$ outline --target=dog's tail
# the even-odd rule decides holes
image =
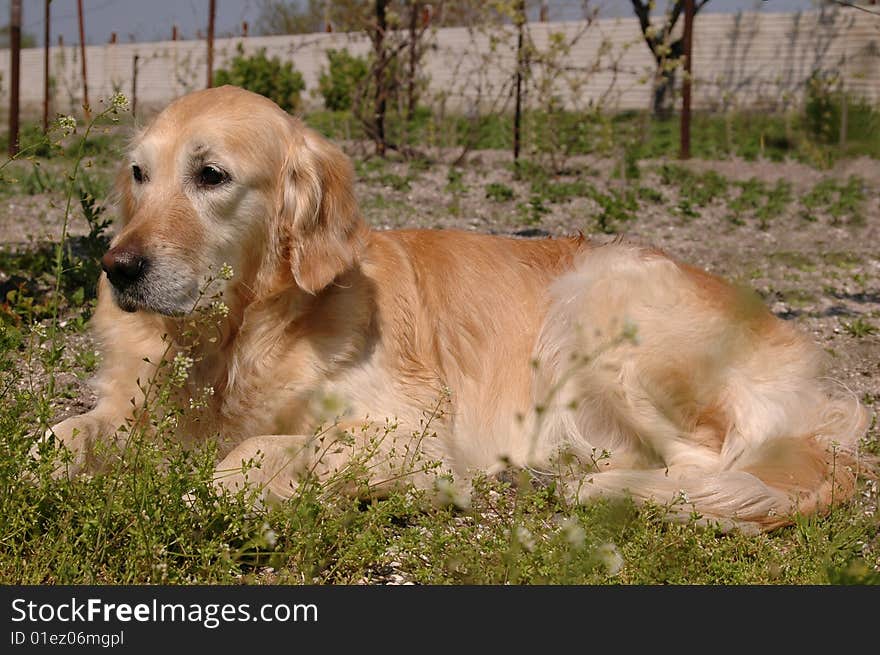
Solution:
[[[853,497],[859,473],[870,473],[876,466],[875,462],[858,457],[858,439],[867,429],[869,414],[857,401],[829,400],[823,412],[823,420],[812,433],[765,440],[757,446],[744,450],[732,461],[706,468],[684,464],[660,468],[640,469],[614,468],[588,476],[581,483],[578,496],[581,501],[594,497],[628,495],[639,501],[649,501],[665,507],[671,518],[716,524],[726,529],[735,528],[748,532],[767,530],[791,523],[796,515],[824,514],[833,506]],[[741,436],[733,433],[727,437],[734,441]]]

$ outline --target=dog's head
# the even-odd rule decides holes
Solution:
[[[236,289],[249,296],[271,286],[296,285],[306,293],[317,293],[354,265],[366,230],[353,194],[353,176],[349,159],[338,149],[266,98],[232,86],[194,92],[170,104],[135,141],[117,179],[122,226],[101,262],[118,305],[128,311],[146,310],[170,316],[189,313],[201,299],[219,290],[228,296]],[[232,280],[222,280],[221,269],[225,263],[234,271]]]

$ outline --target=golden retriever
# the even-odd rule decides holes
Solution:
[[[230,86],[191,93],[170,104],[136,139],[119,178],[121,226],[105,256],[94,323],[103,351],[96,408],[53,427],[51,433],[73,453],[70,473],[99,468],[98,443],[121,440],[120,425],[147,420],[151,379],[177,377],[183,399],[197,399],[177,428],[181,439],[219,439],[223,459],[217,466],[217,485],[256,485],[267,497],[288,498],[305,472],[325,481],[359,457],[373,493],[405,480],[426,487],[437,479],[427,461],[460,481],[515,465],[554,476],[581,502],[608,494],[667,504],[683,518],[696,512],[707,521],[748,530],[769,529],[790,521],[795,513],[819,512],[853,494],[857,473],[857,446],[869,416],[856,400],[834,392],[822,381],[822,351],[790,325],[775,318],[753,296],[657,251],[620,243],[597,246],[582,238],[527,240],[452,231],[370,231],[358,211],[350,161],[338,148],[261,96]],[[214,317],[200,328],[192,316]]]

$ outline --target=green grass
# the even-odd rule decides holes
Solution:
[[[860,156],[880,158],[880,110],[863,103],[853,103],[848,121],[847,139],[843,145],[816,132],[803,110],[792,110],[788,114],[744,111],[727,114],[697,112],[693,115],[691,129],[692,156],[699,159],[727,159],[735,157],[751,161],[762,159],[773,161],[795,160],[825,169],[839,159]],[[639,179],[638,160],[677,157],[679,151],[680,125],[678,117],[661,121],[636,110],[612,113],[530,110],[525,112],[522,136],[524,150],[542,158],[592,154],[617,158],[621,146],[623,154],[619,176],[629,179]],[[422,107],[409,125],[393,115],[389,117],[389,139],[393,142],[407,144],[416,148],[451,147],[513,151],[512,115],[506,114],[488,114],[469,118],[458,115],[435,116]],[[315,111],[305,116],[308,122],[332,138],[342,139],[365,138],[365,131],[356,119],[344,112]]]
[[[876,520],[848,507],[836,510],[830,517],[806,519],[768,535],[725,534],[694,524],[674,524],[664,520],[669,508],[603,501],[584,506],[570,506],[550,487],[521,474],[515,485],[495,478],[478,478],[466,502],[438,507],[423,491],[396,491],[388,499],[363,502],[327,492],[321,485],[306,482],[292,499],[270,510],[254,511],[243,494],[214,495],[209,484],[215,458],[210,450],[186,452],[173,443],[139,444],[137,454],[105,475],[58,481],[48,478],[47,462],[36,463],[26,456],[34,435],[24,426],[32,422],[26,397],[13,394],[0,411],[0,455],[0,581],[6,584],[151,583],[350,583],[373,579],[392,566],[408,580],[429,584],[801,584],[877,582],[877,574],[861,559],[861,541],[876,528]]]
[[[58,159],[69,163],[76,156],[71,144],[76,143],[78,147],[83,127],[78,128],[80,132],[60,138],[56,136],[47,139],[39,124],[25,121],[20,127],[19,138],[19,149],[30,156],[53,160]],[[94,128],[82,145],[82,154],[86,157],[94,159],[100,163],[115,163],[125,147],[127,127],[120,128],[120,124],[105,117],[95,122]],[[8,131],[2,131],[0,135],[0,151],[7,152],[9,139]]]

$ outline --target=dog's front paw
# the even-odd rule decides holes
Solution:
[[[63,447],[69,452],[69,456],[63,456],[59,458],[58,465],[53,472],[53,477],[75,476],[85,472],[93,471],[99,468],[99,463],[95,451],[95,446],[100,442],[107,439],[112,432],[107,422],[88,414],[72,417],[48,429],[44,436],[44,441],[53,441],[58,448]],[[40,458],[41,444],[35,444],[30,452],[33,457]]]

